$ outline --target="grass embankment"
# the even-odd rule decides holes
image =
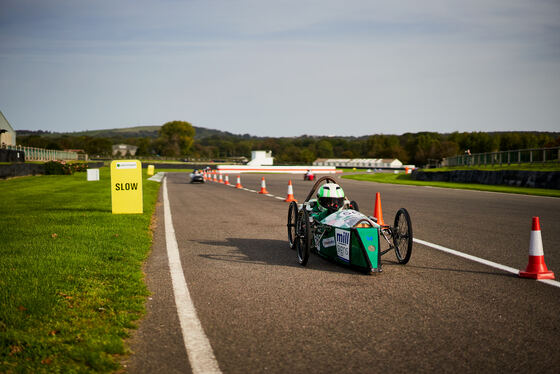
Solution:
[[[450,171],[457,170],[472,170],[495,171],[507,170],[536,171],[560,171],[560,162],[549,162],[547,163],[535,163],[509,164],[511,165],[503,164],[501,165],[497,164],[493,166],[491,165],[464,166],[448,167],[441,168],[421,169],[426,172]]]
[[[142,263],[150,249],[152,240],[150,225],[160,184],[146,180],[144,169],[143,197],[144,214],[112,215],[111,210],[110,175],[108,168],[101,168],[99,181],[87,182],[85,173],[60,176],[37,176],[0,181],[0,244],[0,373],[39,372],[80,372],[89,371],[106,372],[119,368],[118,355],[126,354],[123,340],[127,335],[127,331],[143,313],[147,290],[143,282]]]
[[[424,181],[419,181],[412,179],[410,174],[373,173],[375,174],[363,174],[343,175],[342,178],[382,183],[401,184],[423,186],[431,186],[436,187],[462,189],[486,191],[532,195],[545,196],[560,197],[560,190],[535,188],[515,187],[496,185],[473,184],[467,183],[436,182]]]

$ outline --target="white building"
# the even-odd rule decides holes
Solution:
[[[350,168],[402,168],[403,166],[402,162],[397,159],[336,159],[318,159],[313,162],[313,166],[332,166]]]
[[[138,148],[137,146],[125,144],[118,144],[112,146],[112,154],[113,156],[117,155],[123,157],[127,155],[128,154],[132,156],[135,156]]]
[[[16,146],[16,133],[1,111],[0,112],[0,144],[2,147],[7,146]]]
[[[251,155],[252,160],[247,163],[248,166],[269,166],[273,165],[274,158],[272,156],[272,152],[270,151],[264,151],[258,150],[260,151],[253,151],[252,150]]]

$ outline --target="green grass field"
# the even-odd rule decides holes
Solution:
[[[119,357],[127,352],[124,341],[135,322],[144,313],[144,302],[148,293],[143,281],[142,264],[150,250],[152,237],[150,225],[160,184],[146,180],[144,168],[143,197],[144,213],[132,215],[112,215],[111,210],[110,176],[108,168],[101,168],[99,181],[87,182],[85,173],[76,173],[70,176],[39,176],[0,180],[0,244],[0,373],[83,372],[109,372],[119,368]]]
[[[487,191],[509,193],[523,194],[543,196],[560,197],[560,190],[535,188],[516,187],[492,185],[475,184],[442,182],[417,181],[412,179],[411,176],[403,173],[398,174],[388,173],[376,173],[372,174],[361,174],[343,175],[342,178],[381,183],[401,184],[423,186],[429,186],[445,188],[451,188]]]

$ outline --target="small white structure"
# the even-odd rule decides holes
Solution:
[[[97,168],[95,169],[87,169],[87,181],[99,181],[99,169]]]
[[[269,166],[273,165],[274,158],[272,156],[272,152],[270,151],[264,151],[258,150],[260,151],[253,151],[251,152],[252,158],[247,164],[247,166]]]
[[[125,144],[118,144],[112,146],[112,155],[115,156],[115,155],[124,157],[128,154],[132,156],[135,156],[138,148],[137,146]]]

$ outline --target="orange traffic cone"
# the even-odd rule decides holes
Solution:
[[[541,233],[540,226],[539,217],[532,217],[532,229],[530,238],[529,257],[527,268],[523,271],[519,271],[519,275],[520,277],[536,279],[555,279],[553,272],[548,270],[544,260],[544,256]]]
[[[266,194],[270,193],[266,190],[266,184],[265,179],[266,178],[262,177],[261,184],[261,190],[257,193],[262,194]]]
[[[374,216],[377,220],[377,223],[380,225],[385,225],[384,221],[383,221],[381,204],[380,195],[379,191],[377,194],[376,192],[376,197],[374,211]]]
[[[217,177],[216,171],[214,171],[213,174],[213,180],[214,182],[218,182]]]
[[[225,176],[225,180],[224,184],[226,185],[230,185],[228,175]]]
[[[237,181],[235,187],[236,188],[240,189],[243,188],[240,182],[240,176],[237,176]]]
[[[219,183],[223,183],[222,184],[224,183],[222,174],[220,172],[219,177]]]
[[[291,180],[289,180],[287,196],[285,200],[283,201],[290,202],[294,201],[297,202],[297,201],[294,197],[293,193],[293,189]]]

